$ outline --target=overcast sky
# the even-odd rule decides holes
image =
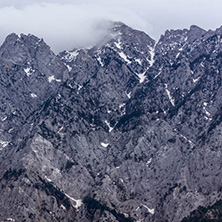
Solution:
[[[167,29],[188,28],[193,24],[197,25],[205,29],[216,29],[222,25],[222,4],[221,0],[110,0],[43,0],[0,0],[0,45],[7,35],[13,32],[17,33],[34,34],[44,39],[56,53],[65,49],[70,49],[82,46],[91,45],[106,34],[107,27],[103,21],[111,20],[116,21],[121,21],[134,28],[144,31],[152,37],[157,40]]]

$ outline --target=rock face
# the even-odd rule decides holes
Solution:
[[[143,221],[164,222],[221,220],[222,182],[222,104],[221,100],[222,96],[222,28],[212,31],[206,31],[192,25],[189,30],[167,30],[157,43],[144,33],[133,29],[121,23],[114,23],[108,36],[99,44],[89,49],[76,49],[55,55],[41,39],[31,35],[9,35],[0,49],[0,131],[0,221],[66,221],[88,222],[93,221],[118,221],[122,222]]]

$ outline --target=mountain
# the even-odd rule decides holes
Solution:
[[[103,221],[131,222],[136,221],[170,222],[187,221],[218,221],[222,219],[221,212],[222,190],[221,132],[222,128],[222,89],[221,85],[222,59],[222,28],[206,31],[196,26],[181,30],[168,30],[157,42],[143,32],[131,28],[117,21],[112,26],[103,41],[91,48],[74,49],[70,51],[63,51],[56,56],[44,41],[32,35],[12,34],[8,36],[0,49],[0,125],[1,129],[0,140],[0,221],[39,221],[43,222],[52,221],[76,222]]]

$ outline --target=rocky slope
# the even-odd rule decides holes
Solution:
[[[221,134],[222,124],[221,84],[222,28],[209,32],[192,25],[190,29],[166,31],[157,43],[144,33],[133,29],[121,23],[114,23],[104,41],[90,49],[76,49],[55,55],[41,39],[31,35],[9,35],[0,49],[0,103],[0,196],[0,221],[86,221],[159,221],[195,221],[195,217],[199,216],[198,222],[213,219],[221,219],[219,204],[222,199],[222,168],[221,154],[222,138]]]

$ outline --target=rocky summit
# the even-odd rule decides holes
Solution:
[[[116,21],[103,41],[91,48],[74,49],[70,51],[63,51],[56,56],[44,41],[32,35],[24,35],[10,34],[0,48],[0,198],[0,221],[31,222],[156,222],[222,221],[222,28],[206,31],[196,26],[181,30],[168,30],[157,42],[143,32],[131,28]]]

